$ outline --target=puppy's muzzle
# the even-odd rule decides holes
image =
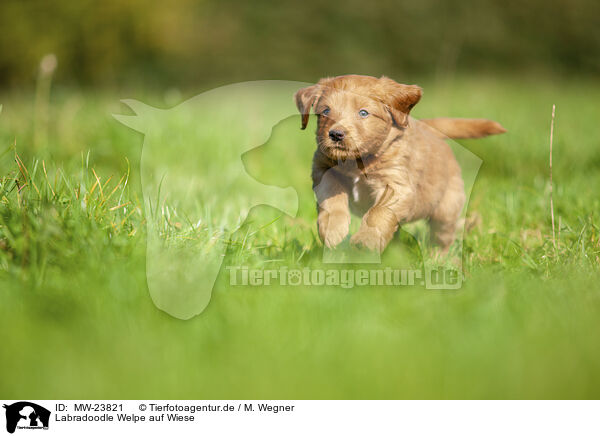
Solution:
[[[329,137],[335,142],[339,142],[343,140],[345,136],[345,132],[341,130],[337,129],[333,129],[329,131]]]

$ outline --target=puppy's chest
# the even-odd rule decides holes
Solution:
[[[362,181],[360,176],[354,176],[351,183],[351,189],[352,201],[356,203],[360,203],[361,199],[365,201],[365,197],[370,197],[370,189],[363,179]]]
[[[372,175],[363,173],[357,170],[346,175],[349,185],[349,199],[352,204],[360,209],[367,209],[371,207],[377,195],[377,185]]]
[[[373,190],[373,186],[376,182],[378,175],[376,172],[365,170],[354,165],[344,165],[336,167],[336,170],[342,174],[345,179],[353,200],[357,201],[369,192]]]
[[[386,186],[401,186],[407,184],[405,173],[401,168],[389,168],[385,166],[379,167],[372,167],[364,171],[357,168],[350,169],[346,168],[344,172],[348,185],[349,200],[354,209],[358,211],[365,211],[372,207],[379,195],[385,190]]]

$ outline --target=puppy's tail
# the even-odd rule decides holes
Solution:
[[[447,138],[456,139],[464,139],[485,137],[491,135],[504,133],[507,130],[499,123],[491,120],[483,119],[453,118],[432,118],[419,120],[428,125]]]

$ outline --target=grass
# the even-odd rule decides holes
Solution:
[[[550,80],[460,78],[450,83],[423,83],[426,95],[415,109],[414,116],[484,116],[501,121],[509,134],[461,144],[484,160],[470,199],[468,215],[479,223],[465,236],[463,258],[466,281],[459,291],[425,291],[421,286],[340,288],[336,287],[229,286],[228,272],[222,267],[209,305],[201,315],[186,321],[171,317],[152,304],[146,281],[147,222],[159,222],[162,237],[204,256],[212,239],[230,243],[223,265],[318,267],[323,250],[316,236],[314,207],[309,178],[313,134],[300,131],[298,116],[277,123],[264,145],[243,155],[244,166],[262,183],[294,187],[298,195],[298,215],[293,218],[264,205],[253,209],[245,223],[220,208],[219,198],[235,198],[230,186],[218,184],[208,197],[184,207],[164,191],[149,210],[145,201],[158,188],[146,176],[166,162],[185,175],[198,164],[209,174],[231,170],[217,165],[240,156],[229,144],[247,132],[239,125],[226,132],[212,128],[214,119],[201,121],[176,112],[153,143],[144,142],[142,135],[118,123],[109,114],[127,112],[113,92],[58,90],[51,97],[47,125],[31,119],[34,97],[23,93],[0,93],[0,156],[0,318],[4,338],[0,353],[0,397],[9,398],[597,398],[600,392],[600,353],[594,333],[600,330],[600,200],[594,188],[600,185],[600,133],[596,127],[600,84],[593,82],[564,83]],[[383,256],[384,265],[422,265],[419,245],[402,232]],[[200,151],[212,163],[176,161],[168,146],[200,136],[215,146]],[[557,248],[553,246],[549,196],[548,142],[552,104],[556,104],[553,169]],[[160,104],[160,94],[151,92],[141,99]],[[298,163],[285,171],[277,163],[285,160]]]

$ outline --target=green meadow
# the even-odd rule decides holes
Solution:
[[[316,214],[310,176],[315,120],[302,132],[298,115],[281,119],[264,145],[239,157],[248,173],[263,184],[294,188],[298,195],[298,214],[291,217],[269,206],[254,207],[245,221],[221,223],[202,202],[227,202],[230,194],[216,184],[194,212],[202,218],[191,226],[167,197],[151,218],[144,204],[141,164],[145,136],[116,121],[111,114],[132,114],[119,99],[132,98],[167,109],[203,90],[185,90],[183,98],[161,90],[124,93],[38,86],[37,93],[0,92],[0,325],[3,340],[0,349],[0,397],[9,398],[57,399],[226,398],[270,399],[435,398],[597,398],[600,394],[600,211],[600,132],[598,128],[600,83],[587,79],[567,81],[550,78],[459,76],[455,79],[423,80],[424,96],[412,113],[417,119],[436,116],[487,117],[503,123],[508,134],[458,143],[483,161],[466,210],[470,229],[465,235],[461,255],[465,281],[459,290],[428,290],[421,286],[231,286],[227,266],[320,268],[323,250],[316,231]],[[157,308],[149,294],[146,275],[147,223],[159,219],[163,238],[195,247],[200,257],[210,250],[207,234],[228,246],[209,304],[200,315],[182,321]],[[402,230],[383,255],[382,264],[421,268],[428,249]],[[246,129],[232,124],[227,131],[211,131],[211,146],[201,151],[216,161]],[[207,120],[174,120],[173,137],[208,132]],[[553,176],[554,230],[551,222],[549,150],[552,104],[556,105],[553,145]],[[181,161],[181,171],[189,171],[189,162]],[[343,268],[370,268],[351,263]]]

